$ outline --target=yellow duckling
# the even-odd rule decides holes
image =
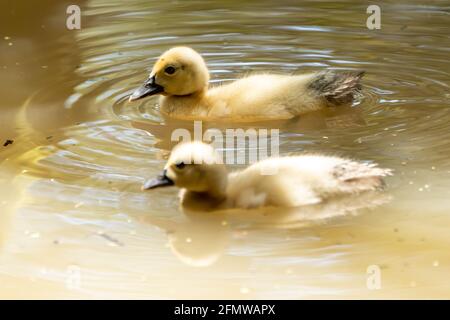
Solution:
[[[186,47],[174,47],[163,54],[154,65],[150,75],[143,85],[130,96],[130,101],[157,94],[161,94],[161,110],[163,114],[180,119],[251,121],[274,119],[289,119],[307,112],[316,110],[329,106],[335,106],[352,103],[354,94],[360,90],[360,82],[363,72],[350,72],[326,71],[315,73],[299,75],[287,75],[261,74],[249,76],[225,85],[208,88],[209,74],[208,69],[202,57],[193,49]]]
[[[145,190],[166,186],[174,185],[182,189],[181,194],[182,205],[207,204],[209,209],[252,208],[267,206],[282,207],[293,207],[316,204],[330,197],[335,196],[358,193],[380,189],[384,185],[383,177],[391,174],[391,170],[379,168],[374,164],[368,164],[338,157],[318,155],[304,155],[266,159],[251,165],[243,170],[228,174],[226,167],[222,163],[222,157],[209,145],[198,141],[177,145],[173,150],[161,175],[144,183],[143,188]]]

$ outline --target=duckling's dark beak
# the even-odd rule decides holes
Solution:
[[[152,76],[144,82],[144,83],[140,88],[136,89],[133,93],[129,98],[129,101],[133,101],[141,99],[147,96],[151,96],[160,93],[164,91],[163,87],[155,83],[155,76]]]
[[[147,181],[143,184],[142,189],[143,190],[148,190],[157,188],[161,187],[170,186],[174,185],[174,183],[171,179],[166,176],[166,170],[164,170],[162,174],[161,174],[155,178]]]

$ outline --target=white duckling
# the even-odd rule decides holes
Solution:
[[[374,164],[369,164],[338,157],[318,155],[303,155],[273,158],[266,159],[251,165],[244,170],[228,173],[222,159],[212,146],[198,141],[176,145],[172,152],[162,174],[155,179],[145,182],[143,188],[145,190],[166,186],[174,185],[182,189],[180,194],[182,205],[192,206],[198,204],[208,209],[253,208],[268,206],[281,207],[295,207],[320,203],[329,197],[375,190],[382,188],[384,184],[383,177],[391,174],[391,170],[379,168]]]
[[[231,83],[210,88],[208,84],[209,78],[208,68],[200,54],[188,47],[175,47],[163,53],[154,66],[149,77],[140,88],[131,95],[128,100],[132,101],[156,94],[162,94],[160,103],[162,113],[168,116],[185,120],[217,120],[254,121],[274,119],[289,119],[302,114],[329,106],[348,105],[353,101],[354,94],[360,90],[360,80],[363,75],[362,71],[352,72],[325,71],[316,73],[296,75],[259,74],[246,77]]]

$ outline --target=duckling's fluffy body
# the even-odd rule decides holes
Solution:
[[[312,92],[305,90],[309,81],[316,75],[313,74],[289,76],[283,75],[260,74],[250,76],[227,84],[214,87],[195,94],[184,97],[174,96],[161,97],[160,103],[162,113],[172,117],[184,119],[215,119],[235,118],[240,121],[254,121],[268,119],[289,119],[300,114],[320,109],[326,105],[326,101],[313,96]]]
[[[357,193],[364,191],[375,190],[383,186],[382,176],[386,175],[387,171],[368,164],[341,158],[318,155],[301,155],[297,156],[270,158],[252,165],[242,171],[231,173],[228,182],[227,193],[228,206],[250,208],[248,207],[271,206],[294,207],[319,203],[328,197],[335,195]],[[272,172],[275,174],[260,174],[265,172]]]
[[[210,145],[198,142],[181,144],[175,147],[165,167],[164,176],[174,184],[182,189],[181,196],[183,204],[208,203],[209,207],[221,209],[228,208],[253,208],[266,206],[285,207],[294,207],[320,203],[329,197],[346,194],[352,194],[379,189],[384,185],[383,177],[391,174],[390,169],[382,169],[373,164],[369,164],[338,157],[318,155],[302,155],[286,157],[270,158],[251,165],[244,170],[228,173],[219,156]],[[148,189],[155,187],[155,181],[143,185]]]
[[[208,88],[209,73],[203,58],[193,49],[185,47],[175,47],[165,52],[155,64],[148,80],[130,97],[131,101],[155,94],[162,94],[160,104],[162,113],[171,117],[189,120],[195,119],[214,120],[251,121],[269,119],[288,119],[310,111],[318,110],[327,106],[336,106],[344,104],[350,104],[355,94],[360,88],[360,82],[363,72],[326,71],[300,75],[286,75],[262,74],[252,75],[229,83]]]

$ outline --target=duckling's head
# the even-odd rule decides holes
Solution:
[[[145,190],[166,186],[174,185],[192,192],[205,193],[217,198],[223,197],[227,183],[227,171],[222,162],[222,158],[211,145],[201,142],[180,143],[173,150],[162,173],[156,178],[148,181],[144,183],[143,188]]]
[[[162,54],[155,64],[149,77],[140,88],[136,89],[129,99],[132,101],[156,94],[161,94],[169,96],[184,96],[196,93],[201,92],[207,88],[209,79],[209,73],[206,65],[202,57],[193,49],[186,47],[175,47]]]

